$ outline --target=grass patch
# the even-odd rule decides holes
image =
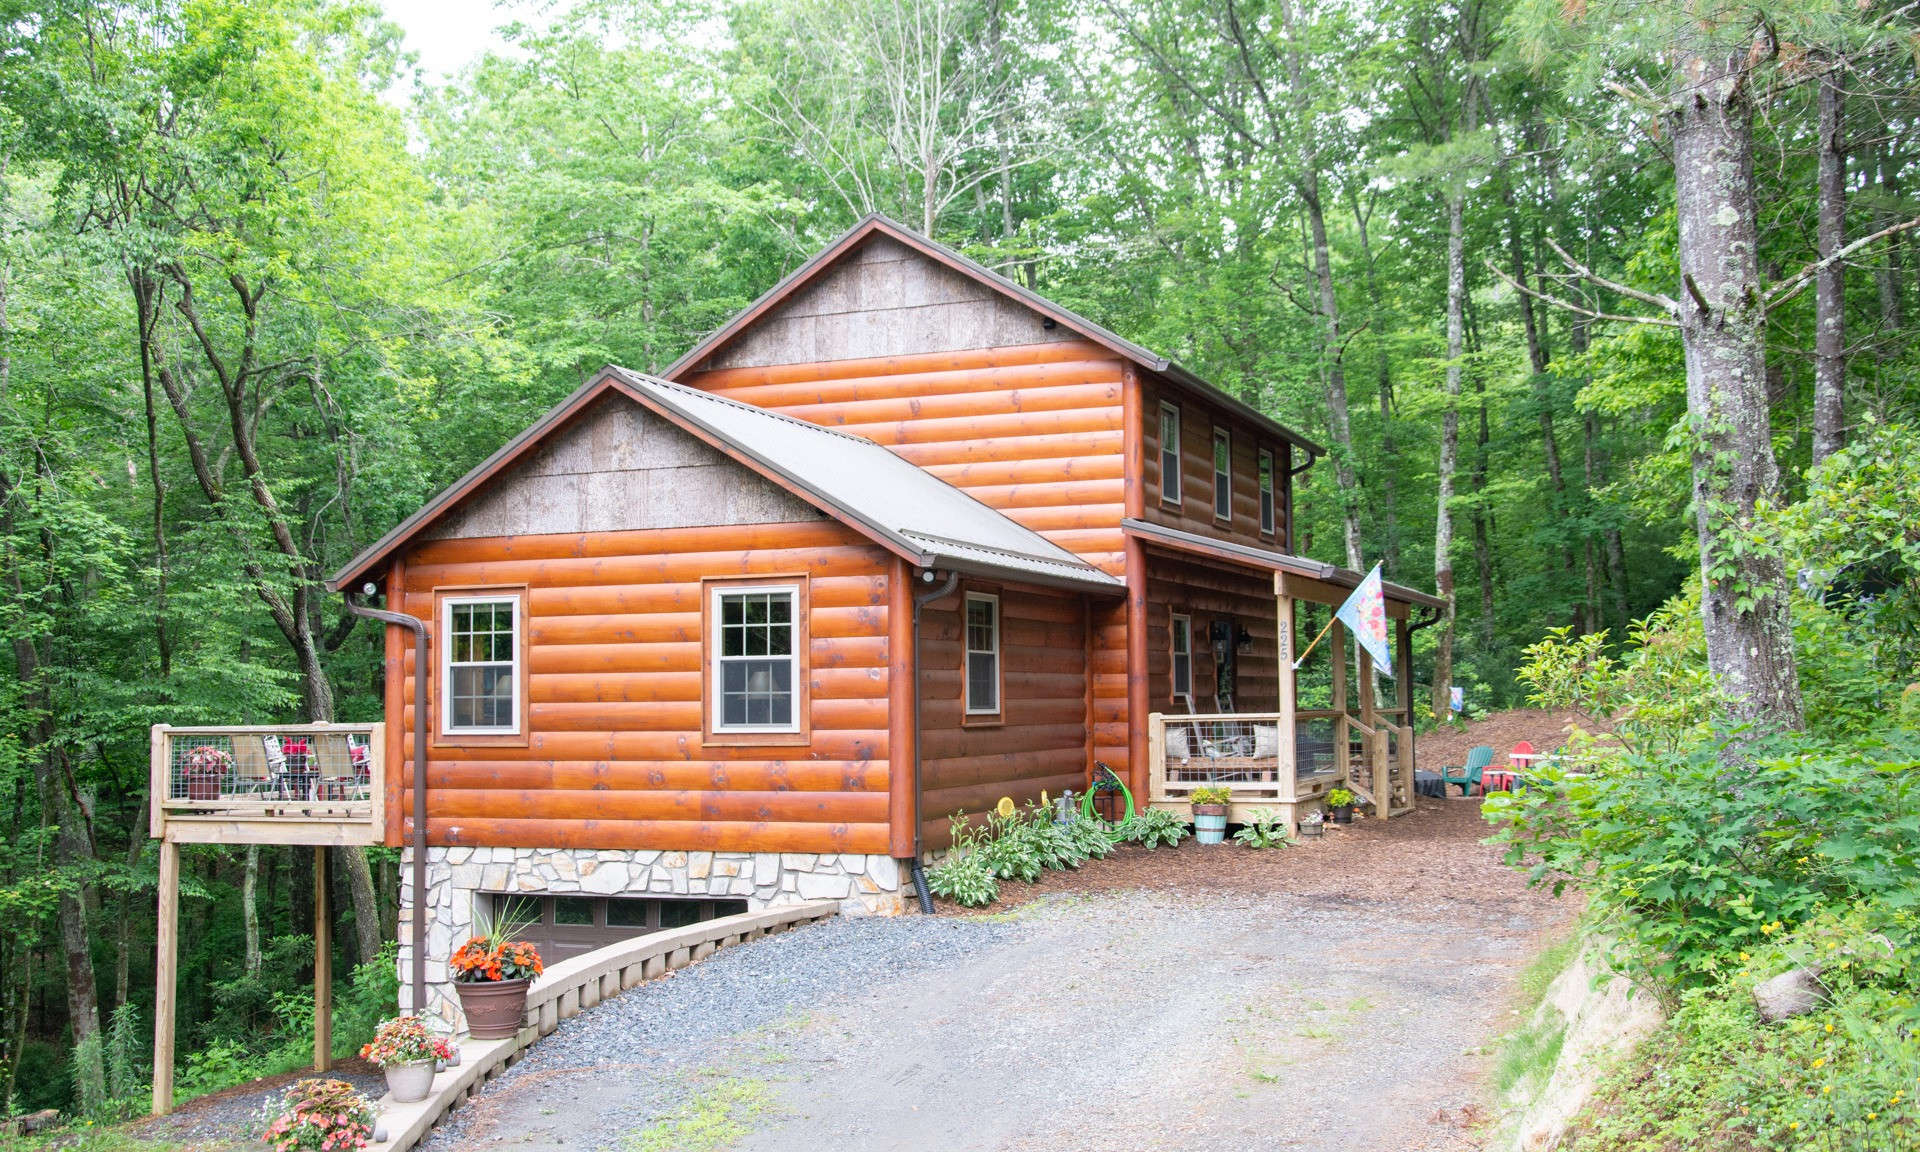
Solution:
[[[1502,1093],[1510,1092],[1525,1082],[1534,1091],[1549,1078],[1565,1042],[1568,1021],[1558,1009],[1547,1005],[1506,1041],[1502,1048],[1495,1071],[1495,1082]]]
[[[1576,930],[1559,937],[1529,961],[1520,974],[1518,988],[1521,1002],[1530,1008],[1543,999],[1550,984],[1570,964],[1578,950],[1583,935]]]
[[[730,1147],[749,1133],[751,1121],[765,1111],[770,1103],[770,1095],[762,1082],[728,1077],[711,1085],[699,1092],[681,1109],[636,1134],[627,1144],[631,1152],[713,1152]]]

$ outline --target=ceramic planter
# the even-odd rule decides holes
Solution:
[[[427,1060],[422,1062],[388,1065],[383,1068],[390,1096],[395,1102],[404,1103],[422,1101],[429,1095],[436,1068],[435,1060]]]
[[[195,801],[218,800],[221,795],[221,776],[217,773],[197,773],[188,775],[186,782],[186,798]]]
[[[1196,839],[1201,844],[1220,844],[1224,839],[1228,808],[1225,804],[1199,804],[1192,807]]]
[[[514,1036],[518,1032],[525,1014],[525,1006],[530,980],[521,978],[516,980],[471,982],[459,982],[455,984],[467,1023],[469,1036],[476,1039],[502,1039]]]

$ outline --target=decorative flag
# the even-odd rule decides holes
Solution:
[[[1334,614],[1342,622],[1371,657],[1382,674],[1392,678],[1394,674],[1391,649],[1389,641],[1380,564],[1376,564]]]

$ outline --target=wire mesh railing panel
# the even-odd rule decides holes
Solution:
[[[367,803],[372,800],[374,751],[371,731],[293,730],[261,731],[238,729],[230,731],[169,731],[166,735],[166,802],[173,807],[253,807],[276,803]]]
[[[1298,718],[1296,722],[1296,771],[1299,778],[1337,775],[1338,769],[1335,742],[1337,731],[1337,720],[1331,716]]]

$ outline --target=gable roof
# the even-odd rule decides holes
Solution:
[[[401,547],[609,391],[621,394],[811,503],[919,567],[944,567],[1014,580],[1111,594],[1124,590],[1124,583],[870,440],[610,365],[535,423],[341,568],[328,583],[337,591],[376,571]]]
[[[1213,404],[1220,406],[1276,437],[1290,442],[1313,456],[1325,455],[1324,448],[1202,379],[1179,364],[1130,341],[974,261],[963,254],[879,214],[869,214],[660,373],[666,379],[678,381],[698,370],[700,365],[875,234],[886,236],[1020,303],[1072,331]]]

